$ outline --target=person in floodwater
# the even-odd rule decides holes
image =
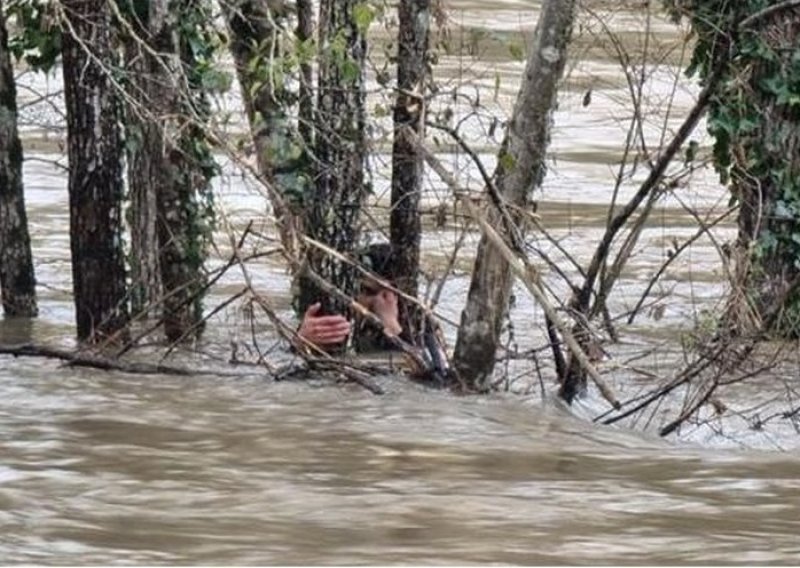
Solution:
[[[410,343],[411,337],[409,326],[408,310],[404,302],[393,289],[388,288],[369,278],[362,278],[355,300],[375,314],[383,323],[383,331],[365,321],[357,322],[354,337],[354,346],[356,351],[361,352],[393,350],[397,348],[390,338],[398,337]],[[353,330],[353,324],[344,314],[324,315],[320,303],[315,303],[306,310],[297,333],[301,338],[322,348],[330,347],[344,343]],[[387,243],[372,244],[358,256],[364,267],[393,285],[397,279],[391,245]]]
[[[431,317],[411,308],[410,304],[391,288],[378,282],[374,279],[363,277],[361,281],[355,300],[378,317],[382,323],[382,329],[364,318],[358,318],[354,326],[344,314],[328,315],[321,313],[321,304],[315,303],[306,310],[297,333],[299,337],[324,349],[343,344],[354,330],[353,344],[356,351],[362,353],[381,351],[404,351],[407,356],[411,353],[411,374],[419,380],[440,386],[455,384],[457,377],[450,368],[446,353],[445,343],[439,326]],[[397,265],[390,244],[373,244],[365,249],[359,256],[361,264],[393,287],[399,275],[395,273]],[[419,315],[412,320],[414,310]],[[412,321],[418,322],[412,326]]]

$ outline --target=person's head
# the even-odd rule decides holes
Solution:
[[[392,246],[388,243],[376,243],[370,245],[359,252],[358,257],[359,261],[363,267],[394,286],[396,275],[395,271],[396,266]],[[371,310],[376,296],[382,292],[395,293],[379,283],[374,279],[361,275],[359,282],[357,301]]]
[[[393,282],[396,276],[395,272],[396,264],[392,245],[389,243],[374,243],[359,251],[358,255],[358,259],[364,268],[374,273],[384,279]]]

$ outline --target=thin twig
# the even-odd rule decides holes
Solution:
[[[703,224],[694,235],[690,237],[680,245],[676,249],[661,266],[654,276],[651,278],[636,305],[629,313],[627,323],[632,324],[634,320],[652,289],[659,280],[666,270],[680,255],[683,251],[689,247],[701,237],[709,232],[709,230],[727,218],[733,212],[739,207],[735,206],[729,209],[708,224]]]
[[[779,12],[793,8],[800,7],[800,0],[784,0],[784,1],[767,7],[760,11],[747,17],[740,22],[739,27],[741,29],[746,29],[754,25],[762,20]]]

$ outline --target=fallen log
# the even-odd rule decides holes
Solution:
[[[198,369],[140,362],[129,362],[110,358],[95,354],[84,354],[42,345],[24,344],[11,346],[0,344],[0,355],[9,355],[15,357],[38,357],[61,360],[68,366],[83,367],[109,371],[117,371],[132,374],[162,374],[176,376],[187,376],[210,375],[221,377],[234,377],[239,378],[255,374],[255,372],[229,372],[206,368]],[[294,368],[295,371],[302,370],[307,373],[317,373],[322,376],[327,372],[335,372],[343,376],[348,380],[377,395],[384,394],[384,390],[371,380],[368,373],[353,366],[336,361],[323,361],[315,360],[310,364],[306,362],[304,366]],[[269,377],[281,381],[287,374],[285,370],[279,374],[268,373]],[[260,366],[258,375],[263,375],[265,370]]]
[[[0,345],[0,355],[10,355],[16,357],[39,357],[62,360],[69,366],[94,368],[102,370],[117,371],[134,374],[161,374],[185,376],[208,374],[220,374],[214,371],[176,367],[160,364],[155,364],[139,362],[129,362],[112,359],[94,354],[83,354],[42,345],[24,344],[14,346]]]

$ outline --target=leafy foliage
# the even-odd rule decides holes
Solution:
[[[665,0],[665,4],[674,18],[688,18],[697,41],[688,73],[705,81],[717,65],[723,65],[721,87],[712,100],[709,111],[708,128],[714,139],[714,163],[722,182],[730,187],[733,199],[741,203],[740,228],[752,230],[752,235],[740,230],[740,237],[749,248],[753,269],[749,286],[756,297],[770,279],[779,278],[788,283],[800,273],[800,158],[785,145],[791,140],[796,140],[800,119],[800,20],[797,8],[782,8],[773,0]],[[790,298],[784,307],[786,312],[800,312],[800,298]],[[796,335],[800,329],[794,325],[789,335]]]
[[[199,273],[203,268],[212,239],[215,222],[214,198],[211,181],[219,172],[219,167],[213,155],[212,147],[204,134],[203,127],[209,121],[211,110],[208,97],[211,92],[223,92],[231,86],[231,76],[217,68],[218,51],[225,45],[225,39],[214,25],[210,3],[191,0],[173,0],[170,4],[170,14],[174,19],[171,26],[176,31],[181,59],[189,86],[184,96],[184,111],[188,118],[186,128],[179,142],[181,151],[191,166],[189,170],[181,172],[179,182],[186,190],[181,204],[184,209],[183,218],[188,220],[185,237],[185,258],[190,269]],[[202,296],[199,292],[205,283],[196,283],[195,320],[200,322],[202,311]]]
[[[11,0],[7,3],[6,12],[7,18],[14,20],[16,24],[9,36],[9,49],[18,61],[23,61],[34,69],[49,72],[56,64],[61,51],[61,33],[53,11],[53,3],[45,0]]]

